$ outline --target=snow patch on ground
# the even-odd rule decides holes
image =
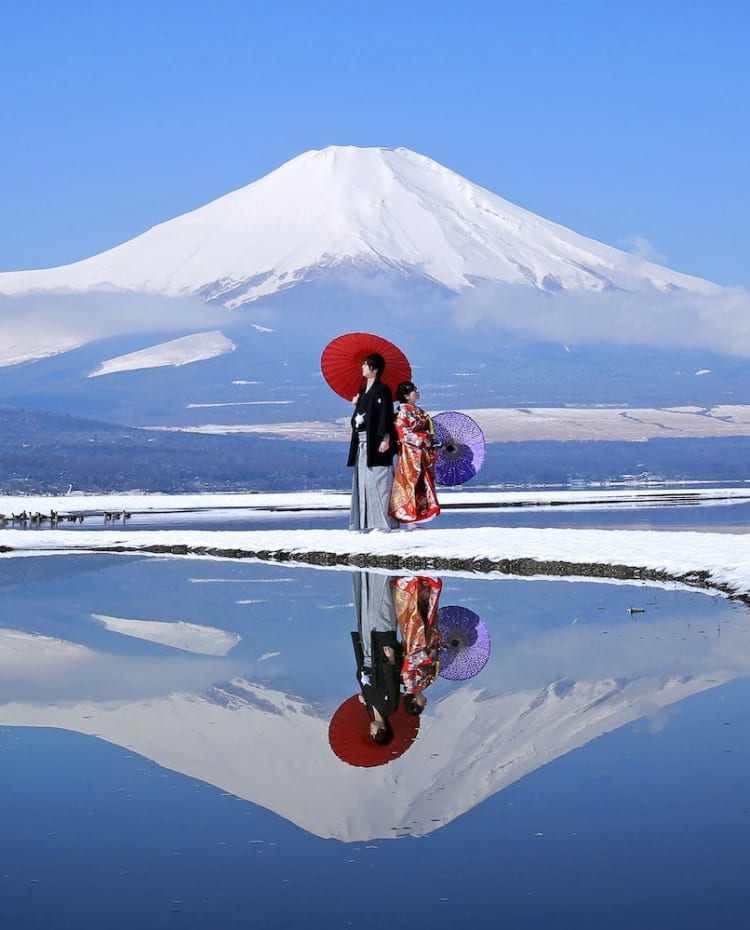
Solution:
[[[89,377],[91,378],[118,372],[169,366],[177,367],[212,358],[234,351],[236,346],[219,331],[212,331],[185,336],[148,347],[138,351],[113,358],[102,363]]]

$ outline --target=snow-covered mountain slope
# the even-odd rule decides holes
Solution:
[[[300,155],[266,176],[203,207],[156,226],[129,242],[74,264],[51,269],[0,273],[0,293],[127,291],[175,296],[197,295],[235,307],[342,268],[398,272],[407,277],[425,278],[455,293],[482,281],[528,286],[541,291],[678,290],[707,295],[721,290],[709,282],[676,272],[585,237],[512,204],[428,158],[404,148],[395,149],[333,146]]]
[[[117,372],[169,366],[181,366],[204,360],[234,351],[235,345],[219,331],[196,333],[107,360],[103,362],[89,377],[96,377]]]

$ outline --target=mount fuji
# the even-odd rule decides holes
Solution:
[[[706,405],[742,402],[750,344],[747,295],[659,265],[585,237],[518,207],[428,158],[408,150],[333,146],[301,154],[261,179],[100,254],[63,267],[0,273],[0,390],[6,404],[31,410],[70,413],[130,426],[238,425],[341,417],[348,409],[323,381],[318,360],[326,342],[344,332],[363,329],[392,339],[407,353],[429,409],[578,404]]]
[[[370,272],[397,271],[406,276],[422,277],[454,293],[483,282],[527,285],[542,291],[599,291],[615,288],[629,291],[682,289],[699,294],[713,294],[719,289],[708,282],[676,272],[591,240],[539,217],[470,182],[427,157],[403,148],[392,150],[333,146],[302,154],[261,179],[189,213],[155,227],[132,240],[86,260],[58,268],[0,274],[0,293],[13,294],[44,291],[131,291],[176,297],[196,295],[234,308],[316,278],[333,269],[352,266]]]

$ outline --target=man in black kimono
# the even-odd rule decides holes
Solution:
[[[388,514],[393,480],[393,459],[398,449],[394,423],[393,400],[390,388],[380,380],[385,367],[385,361],[379,353],[372,353],[362,363],[363,387],[352,400],[354,407],[351,419],[352,432],[347,465],[354,468],[349,528],[353,531],[377,530],[387,532],[398,526],[398,522]]]
[[[397,636],[398,623],[394,608],[388,576],[374,573],[361,571],[352,573],[354,601],[358,629],[351,634],[357,665],[357,678],[361,692],[360,699],[370,717],[370,733],[373,739],[384,746],[392,740],[393,734],[388,719],[398,707],[400,687],[401,651]]]

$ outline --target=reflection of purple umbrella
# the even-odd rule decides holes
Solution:
[[[435,475],[437,484],[451,486],[461,485],[475,476],[483,464],[485,453],[485,441],[483,432],[476,422],[466,414],[454,411],[447,411],[436,415],[433,419],[436,441],[439,445],[436,458]]]
[[[489,658],[491,647],[490,635],[486,626],[475,612],[460,606],[448,606],[439,609],[438,622],[441,638],[441,643],[438,655],[440,664],[439,676],[451,680],[465,680],[476,676],[485,666]]]

